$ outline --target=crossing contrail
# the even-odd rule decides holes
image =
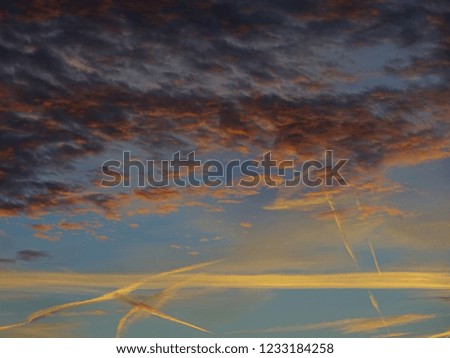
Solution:
[[[161,278],[165,276],[181,273],[201,268],[220,262],[221,260],[216,260],[183,267],[161,273],[150,275],[149,277],[126,286],[112,291],[97,297],[85,300],[71,302],[46,308],[30,314],[25,321],[15,324],[3,326],[0,326],[0,330],[5,330],[22,326],[53,315],[63,310],[74,308],[95,303],[108,301],[117,299],[126,295],[152,280]]]
[[[127,326],[134,322],[136,320],[149,314],[149,311],[143,310],[141,306],[136,305],[128,311],[120,320],[117,326],[116,331],[116,336],[121,337],[125,330]],[[179,289],[185,285],[188,280],[185,280],[171,286],[149,297],[155,301],[152,307],[159,309],[166,303],[170,300],[174,298],[174,293]]]
[[[176,323],[201,331],[208,333],[212,333],[205,329],[198,326],[178,319],[166,314],[155,308],[143,302],[136,300],[129,296],[117,296],[118,299],[139,309],[150,314],[167,320]]]

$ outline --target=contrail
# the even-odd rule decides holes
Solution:
[[[345,232],[342,223],[341,223],[336,211],[332,198],[328,193],[327,196],[327,200],[329,204],[331,211],[333,214],[336,223],[339,229],[342,236],[343,242],[347,252],[351,258],[356,267],[358,271],[360,270],[356,256],[355,256],[349,243]]]
[[[369,289],[369,294],[372,305],[380,316],[388,334],[390,334],[390,331],[383,314],[380,308],[379,307],[378,303],[375,298],[371,291]],[[370,241],[368,241],[369,246],[372,257],[377,270],[378,274],[381,274],[381,270],[376,256],[375,251]]]
[[[127,294],[135,290],[140,287],[146,283],[150,280],[166,276],[184,272],[191,271],[196,269],[205,267],[217,263],[224,261],[222,260],[215,260],[183,267],[153,275],[148,278],[138,282],[130,284],[130,285],[113,291],[108,294],[102,296],[106,296],[110,295],[114,297],[111,298],[116,298],[113,296]]]
[[[142,315],[142,310],[137,306],[136,306],[132,308],[120,319],[116,329],[116,337],[121,337],[126,327],[133,322],[140,316]]]
[[[121,337],[127,326],[139,318],[142,317],[144,312],[140,306],[134,306],[121,318],[117,326],[116,331],[116,336]],[[171,286],[151,296],[156,302],[152,306],[157,309],[161,307],[171,299],[174,297],[174,292],[182,286],[184,286],[186,281],[184,281]]]
[[[348,253],[356,267],[358,271],[360,270],[358,262],[352,250],[347,238],[342,224],[337,214],[331,195],[327,194],[327,200],[334,217],[336,223],[342,235],[343,241],[346,249]],[[378,303],[370,290],[368,290],[370,300],[372,305],[380,317],[385,327],[388,334],[390,334],[390,332]],[[381,273],[375,253],[372,246],[369,241],[370,248],[378,273]],[[358,199],[356,199],[357,204],[360,211],[361,211],[361,207],[360,203]]]
[[[183,325],[187,326],[194,329],[208,333],[212,333],[211,332],[198,326],[189,323],[178,319],[168,315],[155,308],[148,305],[143,302],[137,301],[133,299],[129,296],[119,296],[118,299],[142,310],[158,317]]]
[[[381,272],[379,264],[376,256],[375,251],[372,244],[370,240],[368,240],[368,243],[373,260],[378,273],[381,274]],[[355,200],[359,211],[361,213],[363,212],[361,204],[358,198],[356,196]]]
[[[376,268],[378,273],[381,274],[381,272],[379,264],[376,256],[375,251],[373,247],[371,242],[369,240],[368,242],[369,246],[372,257]]]
[[[390,333],[390,331],[388,326],[386,322],[383,314],[380,308],[379,307],[378,303],[371,291],[370,290],[368,291],[371,303],[374,308],[377,312],[381,319],[386,330],[389,335]]]
[[[20,326],[25,324],[29,324],[38,320],[52,315],[60,311],[71,308],[78,307],[94,303],[102,302],[116,299],[120,296],[125,295],[137,289],[151,280],[174,274],[181,273],[208,266],[224,260],[216,260],[183,267],[153,275],[147,278],[124,287],[91,299],[71,302],[43,309],[29,315],[25,322],[15,324],[6,326],[0,326],[0,330],[4,330]]]
[[[26,324],[27,324],[27,322],[23,322],[21,323],[15,324],[4,326],[0,326],[0,331],[5,330],[6,330],[18,327],[23,326]]]

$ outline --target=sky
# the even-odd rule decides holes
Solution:
[[[446,1],[351,1],[347,0],[289,1],[64,1],[18,0],[0,6],[0,337],[450,337],[450,209],[449,199],[450,160],[450,4]],[[171,159],[174,152],[195,153],[201,160],[260,160],[269,150],[277,160],[323,160],[325,151],[332,150],[336,159],[348,159],[341,173],[349,185],[285,187],[283,177],[276,176],[278,185],[198,187],[139,187],[137,170],[129,173],[130,187],[102,185],[104,161],[121,160],[126,150],[138,161]]]

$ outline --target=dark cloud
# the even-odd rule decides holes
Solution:
[[[33,0],[7,3],[0,11],[0,136],[0,215],[41,214],[55,208],[90,208],[117,218],[116,206],[131,194],[107,194],[91,184],[97,179],[102,161],[111,153],[133,147],[150,157],[163,157],[165,153],[182,149],[222,152],[226,150],[263,152],[269,149],[301,156],[316,156],[325,149],[332,149],[351,160],[353,167],[364,173],[370,168],[425,161],[448,156],[448,111],[449,5],[444,2],[362,1],[264,1],[260,2],[202,1],[121,2],[107,1],[82,2]]]
[[[16,257],[17,255],[17,260],[25,261],[27,262],[32,261],[43,258],[48,258],[49,256],[48,254],[42,251],[32,250],[22,250],[17,252]]]
[[[17,262],[18,261],[23,261],[28,262],[36,260],[43,258],[47,258],[50,257],[48,254],[42,251],[34,250],[26,249],[28,250],[21,250],[16,253],[16,258],[0,258],[0,264],[13,264]]]

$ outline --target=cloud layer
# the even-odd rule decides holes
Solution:
[[[7,5],[1,12],[0,43],[1,58],[0,89],[4,100],[0,108],[2,118],[0,180],[0,213],[5,216],[22,214],[39,215],[55,208],[83,208],[117,216],[117,196],[92,185],[99,178],[101,161],[123,149],[133,148],[147,158],[159,158],[173,150],[194,148],[207,153],[222,151],[255,152],[269,150],[302,157],[316,157],[325,149],[334,149],[338,155],[351,159],[355,177],[386,166],[408,165],[449,156],[448,89],[448,6],[441,2],[354,2],[328,0],[302,3],[265,1],[256,6],[249,2],[195,1],[162,2],[158,5],[141,2],[97,2],[89,4],[32,1]],[[135,199],[133,193],[124,193],[131,200]],[[167,206],[159,212],[170,212]]]

